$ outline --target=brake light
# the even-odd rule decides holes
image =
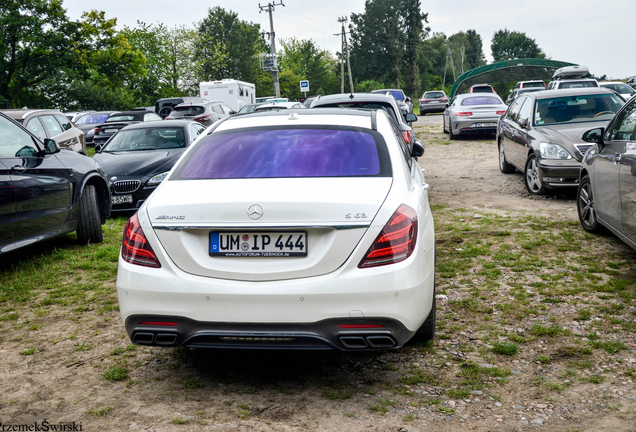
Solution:
[[[456,116],[471,116],[474,114],[471,112],[455,112]]]
[[[407,143],[410,143],[411,141],[411,131],[401,131],[402,135]]]
[[[160,268],[161,266],[138,221],[137,214],[135,214],[127,221],[123,235],[123,241],[121,254],[123,259],[130,263],[142,266]]]
[[[440,101],[440,102],[444,102],[448,101],[448,98],[444,97],[445,98],[441,98]]]
[[[427,99],[421,99],[421,102],[429,102],[429,100]]]
[[[195,117],[194,120],[200,122],[205,122],[209,121],[214,117],[210,115],[204,115],[206,116]]]
[[[500,111],[497,111],[496,113],[497,115],[501,115],[505,114],[506,111],[504,110]]]
[[[418,229],[418,221],[416,212],[409,206],[402,204],[391,217],[371,246],[357,267],[362,268],[366,268],[390,264],[400,262],[407,259],[412,253],[416,245]]]
[[[103,129],[97,128],[96,127],[93,131],[94,134],[97,134],[103,131]]]
[[[143,321],[138,323],[141,325],[160,326],[167,326],[172,327],[177,326],[178,322],[169,322],[151,321]]]

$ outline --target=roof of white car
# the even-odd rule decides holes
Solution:
[[[305,125],[312,126],[321,125],[348,126],[372,129],[372,110],[329,108],[314,108],[308,109],[270,111],[259,113],[254,113],[230,117],[218,125],[217,131],[231,130],[239,128],[245,128],[269,126],[294,126]]]

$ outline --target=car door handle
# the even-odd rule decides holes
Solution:
[[[11,166],[11,171],[19,173],[23,173],[26,172],[27,168],[23,166],[19,165],[17,165],[12,167]]]

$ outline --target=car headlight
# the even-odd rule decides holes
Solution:
[[[571,154],[563,147],[561,145],[550,143],[544,142],[540,142],[540,153],[542,158],[547,159],[560,159],[564,160],[573,158]]]
[[[169,172],[166,172],[156,175],[150,179],[147,183],[147,185],[152,186],[160,184],[166,177],[167,176]]]

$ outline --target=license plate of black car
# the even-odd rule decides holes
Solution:
[[[132,195],[124,195],[122,196],[111,196],[111,204],[118,204],[131,203],[133,202]]]
[[[104,129],[104,132],[107,133],[114,133],[118,132],[119,129]]]
[[[210,247],[209,252],[210,256],[241,257],[290,257],[307,256],[307,233],[300,231],[291,231],[287,232],[210,232]]]

